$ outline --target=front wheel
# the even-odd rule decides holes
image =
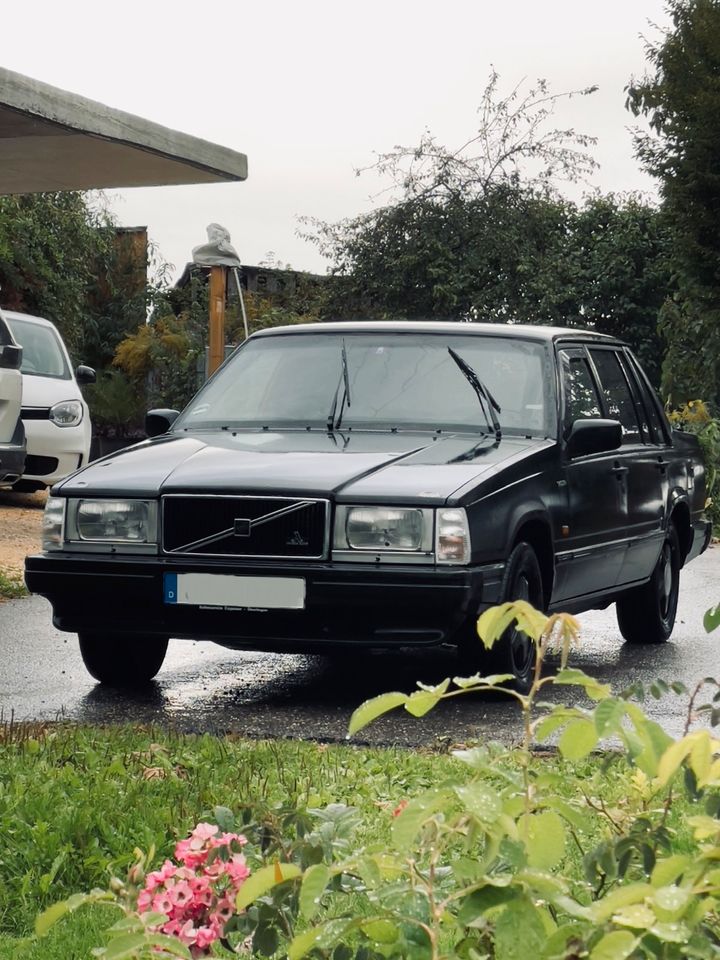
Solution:
[[[618,624],[623,637],[629,644],[654,644],[666,642],[671,635],[675,621],[679,596],[679,578],[681,562],[679,539],[676,529],[672,524],[668,530],[655,568],[649,581],[642,586],[634,589],[617,600],[616,607]]]
[[[459,648],[463,667],[474,671],[479,668],[484,675],[497,674],[510,674],[514,677],[513,686],[519,692],[526,693],[532,684],[535,666],[536,652],[534,642],[525,634],[514,626],[509,628],[490,650],[486,651],[477,633],[475,620],[468,627],[467,634]],[[541,570],[535,551],[527,542],[520,542],[513,548],[507,562],[502,583],[499,603],[523,599],[539,610],[544,610],[544,600]]]
[[[97,632],[79,634],[80,651],[85,666],[90,674],[98,681],[109,686],[124,687],[140,686],[146,684],[156,676],[164,660],[169,639],[143,635],[126,635]]]

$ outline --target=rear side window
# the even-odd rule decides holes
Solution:
[[[562,368],[563,388],[565,406],[564,421],[564,432],[567,437],[575,420],[581,419],[602,418],[602,409],[600,400],[588,361],[584,354],[573,354],[563,351],[560,355]]]
[[[622,368],[616,351],[592,349],[590,353],[598,374],[609,418],[620,421],[622,428],[622,444],[635,444],[643,442],[636,408],[628,382]]]
[[[641,397],[642,404],[647,416],[650,434],[650,442],[657,444],[663,444],[668,442],[667,427],[664,423],[659,410],[661,403],[644,377],[634,356],[628,350],[626,359],[635,373],[635,377]]]

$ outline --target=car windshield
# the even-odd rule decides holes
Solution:
[[[23,347],[23,353],[21,370],[24,374],[69,380],[71,376],[57,333],[52,327],[14,318],[7,318],[15,340]]]
[[[346,333],[288,334],[256,338],[243,346],[193,400],[176,422],[175,430],[269,426],[308,427],[375,428],[492,431],[474,386],[449,352],[449,347],[469,365],[501,409],[497,415],[502,431],[536,436],[554,435],[554,390],[548,349],[541,343],[516,337],[350,331]]]

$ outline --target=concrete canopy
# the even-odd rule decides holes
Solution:
[[[243,180],[247,177],[247,155],[165,127],[5,69],[0,67],[0,194],[220,182]]]

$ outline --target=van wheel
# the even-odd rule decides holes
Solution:
[[[484,675],[497,674],[510,674],[514,677],[513,686],[518,692],[527,693],[533,681],[536,657],[534,642],[516,627],[510,627],[488,652],[477,634],[476,620],[472,620],[459,646],[459,652],[463,666],[475,673],[479,669]],[[535,551],[527,542],[520,542],[513,549],[508,559],[502,584],[499,603],[520,599],[528,601],[537,609],[544,610],[544,600],[541,570]]]
[[[650,579],[647,583],[623,595],[616,603],[617,620],[622,635],[629,644],[654,644],[666,642],[671,636],[675,621],[679,596],[680,554],[679,538],[675,526],[671,524],[667,532],[656,566]]]
[[[79,634],[80,651],[85,666],[90,674],[101,683],[117,687],[133,687],[145,685],[156,676],[164,660],[168,645],[168,638],[142,635],[128,635],[92,632]]]

